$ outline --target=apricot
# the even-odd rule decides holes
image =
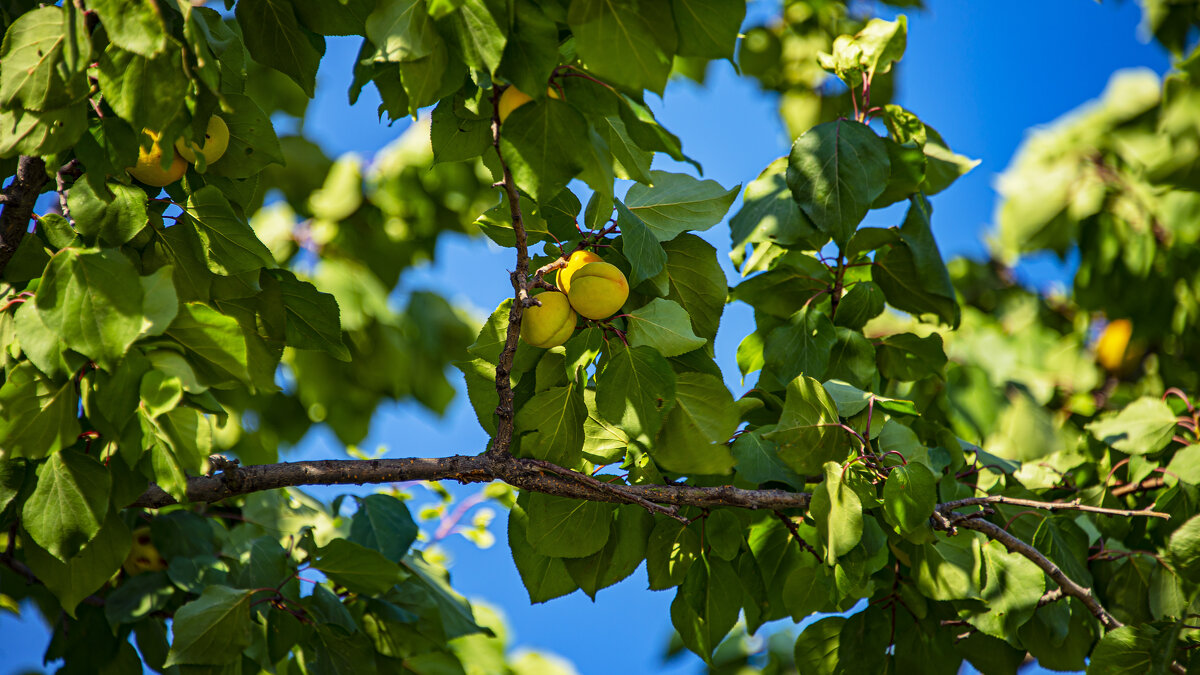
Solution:
[[[170,184],[180,179],[186,172],[188,164],[172,146],[164,146],[161,142],[161,134],[147,130],[143,130],[143,135],[149,137],[152,142],[149,149],[139,145],[138,158],[134,167],[127,168],[127,172],[134,178],[143,183],[157,187],[162,187]],[[172,153],[173,158],[168,168],[163,168],[163,161],[165,154],[168,150]]]
[[[203,145],[199,145],[193,141],[186,141],[182,137],[175,141],[175,148],[186,161],[195,164],[197,152],[204,157],[206,166],[218,161],[225,153],[228,146],[230,135],[229,129],[225,121],[216,115],[211,115],[206,129]]]
[[[564,293],[569,293],[571,279],[575,273],[585,265],[595,262],[602,262],[601,258],[593,252],[589,251],[580,250],[572,253],[568,259],[566,267],[560,269],[557,273],[557,284]]]
[[[1132,323],[1127,319],[1117,319],[1112,321],[1105,327],[1097,341],[1095,348],[1097,360],[1107,371],[1116,371],[1120,369],[1126,357],[1127,348],[1132,334]]]
[[[502,124],[511,113],[515,109],[533,100],[530,96],[521,91],[514,86],[509,86],[501,95],[498,104],[499,119]],[[553,87],[547,87],[547,94],[550,98],[559,99],[561,98],[557,90]]]
[[[623,273],[614,265],[604,262],[592,262],[583,266],[571,276],[570,289],[568,296],[571,306],[581,315],[589,319],[598,320],[604,319],[615,313],[625,302],[629,294],[628,282]]]
[[[166,569],[168,563],[154,545],[151,538],[151,532],[149,527],[140,527],[133,532],[133,545],[123,565],[123,569],[131,576],[137,575],[148,571],[154,571]]]
[[[576,314],[565,294],[555,291],[541,293],[535,297],[542,305],[529,307],[524,311],[521,329],[521,337],[530,345],[542,348],[550,348],[563,344],[573,334],[576,323]]]

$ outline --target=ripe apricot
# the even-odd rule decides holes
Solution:
[[[143,130],[143,134],[152,140],[150,148],[139,146],[138,158],[134,167],[127,168],[127,172],[134,178],[143,183],[157,187],[162,187],[170,184],[180,179],[187,170],[188,163],[169,145],[165,147],[161,142],[161,134],[147,130]],[[172,152],[173,158],[168,168],[163,169],[163,159],[167,151]]]
[[[629,295],[628,283],[623,273],[615,266],[605,262],[592,262],[583,266],[571,276],[569,298],[571,306],[581,315],[590,319],[597,320],[606,319],[622,307]]]
[[[225,153],[228,146],[230,135],[229,129],[225,121],[217,115],[211,115],[207,125],[203,146],[191,141],[186,141],[182,137],[175,141],[175,148],[186,161],[195,164],[197,152],[204,157],[206,165],[210,165],[220,159]]]
[[[552,291],[542,293],[536,296],[542,305],[529,307],[524,311],[521,328],[521,337],[530,345],[542,348],[550,348],[563,344],[573,333],[576,323],[576,314],[568,300],[567,296],[560,292]]]
[[[569,256],[566,267],[560,269],[557,273],[557,284],[562,291],[569,294],[571,280],[574,274],[585,265],[595,262],[601,262],[602,260],[598,255],[590,251],[579,250],[574,252]]]
[[[533,100],[530,96],[521,91],[514,86],[509,86],[501,95],[498,104],[499,119],[502,124],[512,112],[513,110]],[[561,98],[557,90],[553,87],[547,87],[547,94],[550,98],[559,99]]]

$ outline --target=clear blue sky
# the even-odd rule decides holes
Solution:
[[[929,10],[909,13],[909,41],[898,84],[898,101],[938,129],[956,151],[984,161],[976,170],[934,199],[934,230],[944,255],[980,256],[995,204],[994,179],[1007,165],[1029,127],[1047,123],[1100,94],[1113,70],[1141,65],[1162,73],[1170,66],[1163,50],[1140,39],[1138,4],[1015,0],[1003,3],[968,3],[955,0],[927,0]],[[458,538],[448,539],[454,586],[466,595],[501,607],[509,619],[514,644],[556,652],[572,660],[583,675],[697,672],[700,661],[689,655],[665,669],[660,660],[670,632],[669,608],[673,592],[647,592],[644,566],[626,581],[600,592],[595,604],[580,593],[531,607],[506,547],[504,514],[493,523],[498,545],[482,552]],[[654,108],[663,124],[682,138],[686,152],[704,165],[707,177],[729,186],[750,181],[773,159],[786,153],[791,141],[778,120],[775,101],[735,75],[728,64],[714,64],[706,89],[689,82],[674,82]],[[408,122],[387,126],[375,120],[376,102],[365,94],[356,107],[348,108],[345,93],[358,39],[332,39],[304,131],[331,154],[353,151],[368,156],[394,138]],[[470,304],[486,315],[510,292],[506,270],[512,267],[511,253],[487,246],[482,239],[447,237],[439,246],[437,265],[405,273],[401,291],[435,287],[455,301]],[[463,393],[443,419],[410,404],[382,408],[362,449],[387,446],[389,457],[480,453],[486,442]],[[0,674],[38,670],[48,634],[29,607],[24,623],[0,613]],[[729,306],[716,344],[718,360],[734,393],[741,393],[733,354],[741,338],[754,329],[749,308]],[[317,431],[289,459],[340,457],[340,449],[330,434]],[[1023,277],[1039,284],[1064,276],[1056,265],[1044,261],[1023,267]],[[729,248],[728,228],[722,223],[704,235],[723,255]],[[751,16],[771,15],[774,2],[753,2]],[[868,224],[890,226],[894,212],[868,215]],[[346,490],[316,490],[324,499]],[[727,266],[731,284],[737,275]]]

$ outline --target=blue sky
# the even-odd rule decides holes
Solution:
[[[980,256],[995,204],[994,179],[1007,165],[1028,129],[1050,121],[1100,94],[1113,70],[1141,66],[1163,73],[1170,65],[1163,50],[1140,39],[1140,11],[1136,3],[1050,2],[1035,0],[966,3],[956,0],[927,0],[928,10],[909,13],[909,45],[898,80],[898,102],[938,129],[956,151],[983,160],[976,170],[934,199],[934,231],[944,256]],[[493,523],[498,545],[482,552],[456,536],[447,540],[455,588],[502,608],[509,620],[514,644],[556,652],[572,660],[582,674],[696,672],[699,660],[687,655],[665,670],[660,660],[670,632],[669,608],[673,592],[647,592],[644,566],[623,583],[600,592],[595,603],[580,593],[532,607],[506,549],[504,514]],[[775,100],[735,74],[728,63],[713,65],[706,88],[684,81],[672,83],[661,101],[652,102],[661,122],[683,139],[685,151],[704,165],[706,176],[728,187],[752,180],[770,161],[786,153],[791,142],[778,119]],[[332,155],[352,151],[368,156],[394,138],[408,123],[386,126],[375,119],[376,102],[367,94],[351,109],[345,95],[358,39],[335,39],[331,41],[304,131]],[[402,280],[402,292],[432,287],[486,315],[511,291],[507,279],[513,256],[483,242],[456,236],[441,241],[437,264],[408,272]],[[410,404],[382,408],[362,449],[387,448],[387,457],[480,453],[486,441],[463,394],[442,419]],[[48,634],[30,607],[23,623],[0,613],[0,674],[38,670]],[[735,394],[741,392],[733,354],[742,337],[753,330],[751,311],[732,304],[726,311],[716,345],[718,360]],[[342,453],[330,434],[317,431],[288,459],[337,458]],[[1041,286],[1066,277],[1060,265],[1045,259],[1022,266],[1022,278]],[[723,258],[729,247],[729,229],[724,223],[703,234]],[[894,210],[869,214],[868,225],[898,225]],[[769,16],[776,3],[752,2],[751,16]],[[324,499],[346,490],[315,490]],[[730,265],[726,267],[730,282],[738,278]],[[667,162],[661,168],[683,171]]]

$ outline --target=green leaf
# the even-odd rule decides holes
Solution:
[[[1153,626],[1147,625],[1121,626],[1106,633],[1097,645],[1091,656],[1087,671],[1090,675],[1130,675],[1136,673],[1162,673],[1169,672],[1168,666],[1174,661],[1175,644],[1161,645],[1159,639],[1160,631]]]
[[[274,265],[274,259],[269,250],[259,239],[247,222],[238,216],[222,192],[214,186],[206,186],[190,195],[185,211],[199,238],[209,270],[220,275],[234,275]]]
[[[655,297],[650,303],[630,312],[626,318],[628,322],[628,340],[632,347],[647,346],[659,351],[664,357],[674,357],[700,348],[707,344],[707,340],[696,336],[693,331],[690,318],[686,310],[674,301]]]
[[[736,623],[741,607],[741,585],[732,565],[723,560],[704,557],[690,568],[671,605],[671,619],[685,646],[707,661],[711,661],[712,653]]]
[[[763,356],[765,365],[780,381],[788,382],[801,375],[820,379],[826,371],[837,336],[836,330],[827,316],[822,312],[808,305],[796,312],[787,323],[771,331],[765,340]]]
[[[839,463],[833,461],[824,463],[823,470],[825,478],[814,490],[809,509],[826,550],[826,562],[831,565],[854,548],[862,537],[863,529],[862,504],[856,492],[842,481],[843,470]]]
[[[1132,402],[1120,411],[1106,412],[1085,427],[1096,439],[1117,450],[1134,455],[1146,455],[1155,453],[1167,446],[1170,442],[1177,424],[1175,415],[1167,404],[1159,398],[1144,396]]]
[[[780,589],[783,603],[793,620],[798,622],[816,612],[827,612],[835,609],[832,599],[834,588],[834,580],[827,566],[820,565],[811,557],[806,555],[787,573]]]
[[[749,243],[772,242],[785,246],[803,243],[817,243],[818,230],[801,210],[792,196],[786,181],[788,157],[781,157],[773,162],[753,181],[746,186],[742,208],[729,221],[732,234],[733,249],[737,251]]]
[[[1168,545],[1171,558],[1177,571],[1182,578],[1194,583],[1200,583],[1200,515],[1191,518],[1171,534]]]
[[[874,346],[861,332],[838,326],[835,330],[836,338],[829,356],[829,364],[824,376],[828,378],[843,380],[859,387],[869,387],[876,375]]]
[[[136,270],[126,257],[111,249],[101,250],[63,249],[52,258],[37,294],[37,305],[40,316],[45,325],[62,337],[70,348],[109,368],[122,357],[141,331],[143,323],[142,304],[143,293]]]
[[[575,37],[577,53],[591,72],[601,79],[633,92],[641,92],[644,88],[662,95],[671,67],[671,52],[665,49],[660,39],[666,27],[659,26],[636,5],[610,0],[573,0],[568,11],[568,22]]]
[[[0,392],[0,409],[4,410],[0,418],[0,446],[4,451],[5,458],[24,457],[36,459],[56,453],[74,442],[81,430],[77,416],[78,400],[74,383],[70,378],[57,385],[42,376],[31,363],[21,363],[11,370]]]
[[[386,559],[393,561],[401,560],[417,537],[418,528],[404,502],[390,495],[382,494],[373,494],[361,499],[358,510],[351,520],[349,541],[382,553]]]
[[[669,412],[654,446],[650,450],[655,462],[666,471],[683,474],[728,474],[733,467],[734,461],[727,444],[739,425],[739,416],[731,394],[719,377],[710,374],[695,372],[684,372],[677,375],[676,390],[676,404]]]
[[[109,45],[99,62],[99,84],[106,102],[135,129],[146,129],[156,132],[168,129],[181,111],[190,84],[184,70],[183,51],[175,41],[171,40],[173,47],[154,57],[150,58]],[[171,144],[164,141],[164,146],[170,150]],[[144,137],[141,142],[149,142]]]
[[[252,382],[249,367],[249,354],[245,336],[236,319],[222,314],[202,303],[186,303],[179,306],[179,312],[165,334],[178,342],[198,358],[193,365],[202,367],[205,375],[213,379],[214,383],[235,380],[251,386]]]
[[[583,117],[573,108],[564,102],[551,99],[529,102],[518,108],[507,118],[502,130],[500,151],[510,167],[517,185],[541,203],[557,195],[584,167],[578,150],[580,139],[587,136],[587,125]]]
[[[699,180],[688,175],[661,171],[651,171],[652,185],[633,184],[628,190],[624,204],[644,222],[658,241],[668,242],[684,231],[705,231],[722,220],[740,191],[740,185],[728,191],[713,180]]]
[[[901,533],[911,532],[926,525],[932,513],[937,501],[936,478],[931,470],[922,464],[914,462],[892,468],[887,478],[883,491],[884,510],[889,522],[898,527]]]
[[[567,571],[583,591],[594,600],[598,590],[614,585],[634,572],[645,557],[646,547],[654,522],[653,517],[642,507],[635,505],[625,505],[617,508],[607,543],[598,553],[584,558],[564,558]]]
[[[463,107],[463,95],[459,93],[452,98],[442,99],[431,115],[430,135],[435,162],[452,162],[472,159],[480,156],[491,147],[492,134],[490,118],[477,117]],[[507,212],[507,203],[498,206]]]
[[[981,162],[953,152],[936,130],[926,125],[925,129],[928,139],[923,146],[926,157],[926,174],[921,186],[921,193],[927,196],[935,195],[948,187],[960,177],[969,172]]]
[[[29,465],[24,459],[0,459],[0,512],[1,514],[19,494],[24,483]]]
[[[933,543],[925,544],[915,548],[912,558],[912,568],[918,590],[929,599],[945,601],[981,598],[984,563],[984,558],[980,541],[973,533],[965,536],[961,532],[959,536],[948,538],[939,534]]]
[[[669,518],[661,518],[656,524],[647,543],[646,559],[650,590],[661,590],[680,585],[684,580],[688,571],[700,554],[700,538],[696,531],[684,524]]]
[[[941,335],[935,332],[923,338],[909,332],[885,337],[876,345],[876,350],[880,373],[886,378],[910,381],[918,380],[927,376],[941,373],[947,362]]]
[[[640,436],[652,438],[662,426],[664,418],[676,402],[676,376],[667,360],[651,347],[613,345],[608,359],[596,380],[596,410],[603,419],[613,424],[631,439]]]
[[[165,609],[174,596],[175,588],[165,572],[155,571],[140,574],[127,578],[111,593],[105,597],[104,612],[109,623],[114,629],[122,624],[135,623]],[[122,564],[118,560],[117,568]]]
[[[912,203],[900,232],[902,240],[894,244],[887,252],[877,256],[872,269],[872,279],[882,290],[887,301],[896,308],[915,314],[934,314],[943,322],[956,328],[960,318],[960,310],[955,298],[955,293],[930,228],[931,207],[924,197],[917,195],[912,198]]]
[[[562,558],[546,556],[537,553],[527,539],[528,516],[520,501],[528,499],[527,493],[523,493],[517,504],[510,510],[508,526],[508,541],[515,564],[529,595],[531,603],[537,604],[572,592],[578,588],[578,584],[571,577]]]
[[[846,621],[842,616],[832,616],[821,619],[806,627],[800,634],[795,644],[795,663],[800,672],[816,675],[833,675],[838,672],[840,635]]]
[[[870,281],[861,281],[854,285],[842,297],[838,304],[833,320],[836,326],[856,331],[861,331],[864,325],[872,319],[882,314],[885,308],[885,299],[881,289],[874,283]]]
[[[230,133],[229,144],[224,156],[207,169],[206,176],[219,178],[242,179],[257,176],[263,168],[272,163],[283,164],[284,158],[279,140],[268,116],[251,97],[227,92],[222,95],[233,111],[222,110],[221,117],[227,124]]]
[[[764,436],[774,429],[774,425],[740,434],[732,445],[731,450],[736,463],[735,468],[739,475],[751,483],[760,484],[770,482],[780,482],[788,484],[798,490],[803,490],[805,483],[804,478],[798,475],[783,463],[778,454],[778,445]]]
[[[175,407],[181,401],[183,394],[182,384],[179,378],[159,370],[151,370],[142,378],[139,390],[139,395],[148,415],[152,417],[156,417],[167,412]]]
[[[65,562],[77,554],[99,531],[108,511],[112,477],[100,462],[88,455],[65,449],[52,455],[39,467],[37,486],[22,507],[22,524],[34,540],[59,560]]]
[[[338,538],[333,540],[319,551],[312,566],[326,574],[333,582],[341,585],[352,592],[370,595],[381,595],[404,578],[400,566],[376,550],[357,544],[345,539]]]
[[[93,0],[88,5],[89,9],[94,10],[99,16],[109,40],[123,49],[148,57],[153,57],[165,49],[167,45],[166,36],[167,32],[162,15],[155,6],[148,3],[117,0]]]
[[[288,346],[300,349],[315,349],[325,351],[340,361],[350,361],[350,353],[343,341],[338,306],[334,296],[319,291],[311,283],[297,279],[294,274],[285,270],[271,270],[270,274],[279,282],[285,317],[285,333]]]
[[[746,10],[745,3],[740,0],[671,0],[678,38],[678,56],[699,57],[710,59],[732,59],[735,45]]]
[[[26,562],[42,584],[58,598],[64,612],[75,618],[79,603],[103,587],[120,569],[130,550],[132,540],[129,530],[115,510],[111,510],[105,518],[102,526],[95,536],[74,556],[64,562],[33,541],[26,540],[22,542]],[[106,605],[113,602],[114,593],[106,597]]]
[[[687,311],[695,332],[699,337],[711,340],[715,338],[726,302],[728,291],[726,277],[717,260],[715,248],[697,236],[689,234],[683,234],[662,245],[667,254],[666,268],[669,282],[668,299],[677,302]]]
[[[779,457],[799,475],[812,475],[820,471],[827,462],[840,462],[846,459],[851,450],[847,432],[837,427],[840,422],[834,401],[816,379],[802,376],[791,381],[788,385],[782,413],[776,430],[764,436],[779,445]]]
[[[336,222],[350,217],[362,205],[363,193],[362,160],[356,155],[350,154],[337,159],[330,168],[321,187],[309,195],[307,205],[315,218]]]
[[[1046,575],[1036,564],[1017,552],[1009,552],[1000,542],[989,541],[984,547],[987,570],[985,585],[982,592],[982,599],[987,605],[987,610],[967,619],[976,627],[988,634],[1002,639],[1007,636],[1015,636],[1019,627],[1027,622],[1033,615],[1046,588]]]
[[[90,60],[91,45],[83,14],[72,6],[65,9],[51,6],[41,8],[22,14],[6,28],[0,54],[4,67],[0,72],[0,107],[40,111],[64,107],[81,100],[89,92],[85,72]]]
[[[438,25],[453,43],[466,64],[476,70],[494,72],[499,64],[506,45],[506,33],[492,14],[485,0],[461,0],[457,9],[438,21]]]
[[[595,464],[607,464],[619,462],[624,458],[631,439],[622,429],[602,418],[596,409],[595,392],[589,389],[584,389],[585,403],[588,407],[589,416],[584,423],[585,440],[582,452],[584,459]]]
[[[110,194],[93,192],[88,176],[85,175],[74,183],[68,194],[68,205],[79,233],[93,243],[97,241],[106,246],[119,246],[129,241],[147,225],[147,196],[144,190],[112,182],[107,183],[106,189]]]
[[[1092,577],[1087,565],[1089,543],[1086,533],[1068,516],[1051,516],[1043,519],[1034,534],[1031,544],[1059,566],[1070,579],[1086,587],[1092,585]]]
[[[617,222],[621,232],[622,253],[631,264],[631,273],[629,277],[629,284],[631,288],[657,276],[661,273],[668,261],[668,257],[663,247],[650,231],[644,222],[619,200],[616,200]]]
[[[515,426],[517,433],[521,434],[520,449],[522,455],[546,460],[565,467],[575,467],[579,463],[584,439],[583,424],[587,414],[580,387],[574,383],[537,393],[517,411]]]
[[[397,62],[412,61],[431,55],[437,38],[424,0],[380,0],[376,8],[368,17],[365,24],[368,39],[377,46],[383,60]]]
[[[880,138],[866,126],[849,120],[837,120],[815,126],[795,141],[789,159],[787,182],[797,203],[818,229],[827,234],[842,248],[846,245],[873,202],[885,188],[889,172],[889,163],[885,146]]]
[[[173,639],[165,667],[176,665],[221,665],[238,660],[241,656],[241,650],[250,645],[252,637],[250,613],[251,591],[234,589],[224,586],[210,586],[205,588],[200,597],[184,605],[175,613],[172,627]]]
[[[42,112],[15,109],[11,110],[0,108],[0,157],[14,157],[18,155],[46,156],[69,148],[87,131],[87,118],[84,108],[76,105],[65,108],[57,108]]]
[[[545,86],[558,62],[558,29],[555,21],[531,0],[517,0],[513,13],[514,21],[509,33],[500,64],[496,71],[497,75],[507,80],[524,92],[534,95]]]
[[[256,28],[243,32],[246,47],[255,61],[273,68],[289,76],[310,98],[314,95],[317,69],[325,52],[325,43],[324,39],[300,25],[291,0],[243,0],[236,5],[235,14],[237,21],[243,26]]]
[[[614,505],[535,493],[530,496],[527,512],[529,519],[527,525],[527,540],[536,553],[561,558],[579,558],[594,554],[602,549],[608,541]]]

